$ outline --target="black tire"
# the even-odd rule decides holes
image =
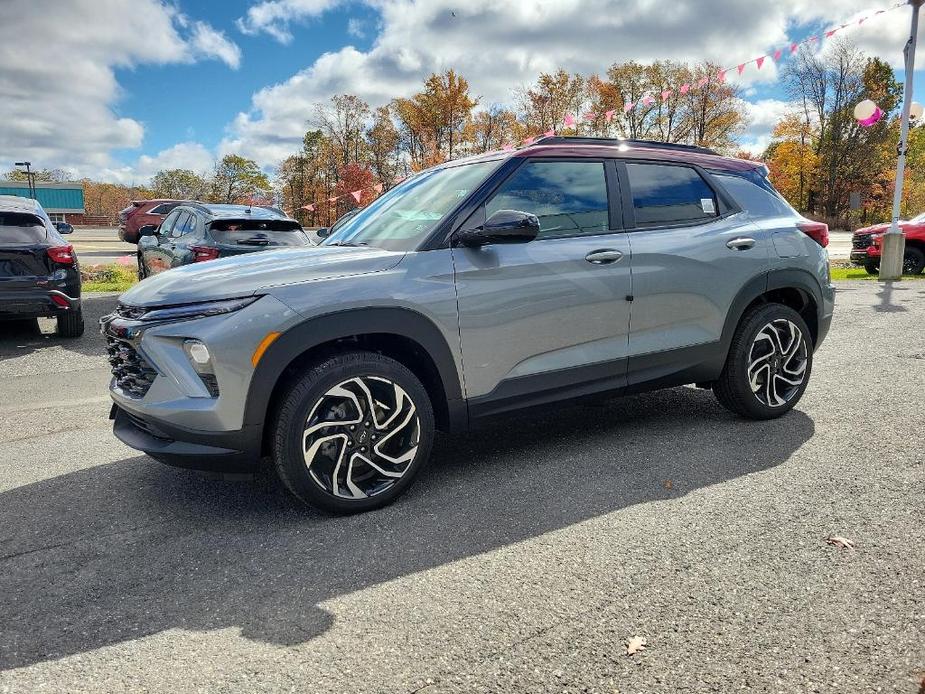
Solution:
[[[920,248],[907,246],[904,253],[903,274],[914,275],[921,274],[925,268],[925,253]]]
[[[749,310],[741,319],[734,335],[722,374],[713,386],[714,393],[721,404],[734,413],[752,419],[764,420],[779,417],[794,407],[805,391],[811,374],[813,351],[812,339],[806,323],[796,311],[784,305],[773,303],[756,306]],[[773,345],[773,341],[769,338],[767,329],[781,331],[786,321],[794,325],[799,332],[799,342],[794,349],[794,355],[789,358],[789,365],[799,372],[799,365],[805,362],[802,372],[802,379],[798,386],[791,385],[789,381],[779,380],[788,377],[797,380],[790,372],[781,370],[779,365],[788,366],[788,357],[774,358],[773,354],[768,357],[768,363],[755,371],[759,385],[757,392],[753,391],[749,374],[749,364],[756,349],[761,349],[765,341]],[[770,381],[775,385],[773,398],[769,387],[763,387]],[[782,384],[786,390],[778,395],[777,384]],[[775,400],[784,402],[772,405]],[[759,362],[764,357],[760,357],[754,361]]]
[[[139,253],[137,256],[137,270],[138,280],[140,281],[146,278],[147,274],[144,266],[141,254]]]
[[[879,274],[879,262],[869,260],[864,262],[864,268],[869,275],[873,275],[875,276]]]
[[[272,456],[277,473],[289,491],[304,503],[337,514],[360,513],[385,506],[405,492],[428,461],[434,438],[434,422],[433,407],[427,392],[415,375],[401,363],[377,353],[353,351],[326,358],[310,366],[282,395],[272,421]],[[342,421],[349,425],[358,405],[361,411],[348,440],[325,443],[334,450],[329,457],[317,458],[326,448],[317,449],[309,465],[305,463],[305,446],[311,446],[305,430],[310,418],[332,398],[330,391],[345,388],[355,390],[354,385],[358,377],[368,386],[388,383],[396,395],[390,410],[376,395],[364,400],[359,390],[356,402],[343,397]],[[370,422],[367,403],[371,400],[384,408],[381,413],[410,408],[408,427],[394,427],[395,432],[408,439],[404,454],[414,456],[406,466],[394,469],[401,471],[397,481],[385,479],[356,456],[363,442],[371,444],[380,433],[379,447],[392,435],[378,429],[379,418],[373,413],[374,427],[364,429]],[[333,492],[335,484],[338,490],[353,493],[347,486],[352,483],[364,484],[363,475],[368,475],[370,495],[357,498],[346,498]],[[330,432],[333,437],[346,436],[348,427],[331,425]],[[343,484],[335,460],[348,461]],[[394,385],[398,386],[410,403],[400,399]],[[372,458],[373,444],[361,449]],[[351,478],[355,461],[360,472],[357,477]],[[310,464],[318,468],[310,472]]]
[[[85,326],[81,308],[74,310],[68,310],[57,315],[57,329],[59,337],[68,338],[76,338],[83,335]]]

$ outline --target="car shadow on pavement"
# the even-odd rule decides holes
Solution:
[[[487,552],[629,506],[679,497],[688,492],[781,465],[814,434],[813,420],[798,410],[770,423],[738,420],[719,407],[709,392],[679,388],[592,406],[579,405],[503,421],[476,433],[438,437],[432,464],[407,494],[387,509],[351,517],[330,517],[299,507],[268,474],[251,483],[213,482],[140,456],[63,475],[0,493],[0,669],[19,667],[124,642],[173,628],[202,631],[236,626],[247,639],[294,646],[326,632],[334,618],[318,604],[389,580]]]
[[[64,350],[90,356],[101,356],[106,354],[106,345],[99,332],[99,321],[100,317],[114,310],[119,296],[113,294],[84,296],[82,302],[85,324],[85,333],[79,338],[60,338],[54,330],[54,320],[42,319],[45,327],[42,331],[36,328],[34,321],[8,321],[0,322],[0,360],[21,356],[50,347],[59,346]]]

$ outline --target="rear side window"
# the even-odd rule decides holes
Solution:
[[[718,205],[714,192],[695,169],[685,166],[635,163],[626,163],[637,226],[652,226],[690,222],[699,223],[718,216]]]
[[[164,215],[168,213],[174,209],[180,203],[163,203],[152,208],[149,212],[149,214],[155,214]]]
[[[738,175],[724,174],[713,174],[720,183],[735,199],[741,208],[755,216],[767,217],[784,216],[793,216],[795,212],[786,201],[750,179]]]
[[[26,213],[0,212],[0,244],[31,244],[39,242],[44,242],[47,238],[47,229],[43,219],[35,215]]]
[[[603,162],[544,161],[530,161],[520,167],[509,179],[504,182],[486,206],[486,218],[498,210],[507,209],[531,213],[539,217],[541,238],[605,233],[609,227],[608,200]]]

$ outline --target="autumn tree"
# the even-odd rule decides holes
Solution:
[[[332,152],[338,161],[336,166],[343,166],[360,160],[361,150],[364,144],[363,133],[370,114],[369,104],[356,96],[347,94],[333,96],[328,104],[316,104],[313,125],[321,131],[332,145]]]
[[[160,171],[152,178],[151,189],[155,197],[182,200],[198,200],[205,196],[208,190],[208,183],[204,177],[188,169],[169,169]]]
[[[786,115],[775,127],[772,133],[772,141],[765,153],[765,162],[769,168],[771,182],[780,193],[798,210],[807,210],[809,186],[818,176],[818,157],[815,148],[816,129],[800,114],[795,112]]]
[[[233,154],[228,154],[217,163],[212,177],[210,196],[213,202],[221,202],[230,204],[247,202],[252,198],[265,195],[272,189],[267,175],[262,172],[255,161]]]
[[[51,183],[68,181],[68,174],[63,169],[38,169],[30,172],[34,182],[41,183],[46,182]],[[26,171],[18,169],[12,169],[4,175],[0,177],[10,181],[21,182],[27,182]]]
[[[375,110],[371,124],[365,133],[366,153],[369,167],[376,178],[388,189],[403,170],[400,134],[392,118],[391,111],[388,106],[381,106]]]

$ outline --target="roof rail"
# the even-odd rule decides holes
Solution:
[[[716,155],[716,151],[705,147],[676,143],[671,143],[651,140],[574,136],[545,136],[537,139],[531,144],[585,144],[608,145],[633,145],[656,149],[681,150]]]

